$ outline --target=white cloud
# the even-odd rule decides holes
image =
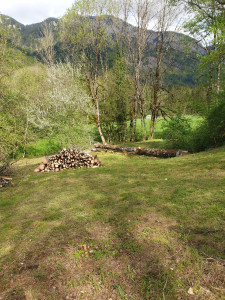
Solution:
[[[40,22],[44,20],[49,17],[61,17],[65,13],[67,9],[71,7],[75,0],[3,0],[0,4],[0,13],[5,14],[15,19],[25,25]]]

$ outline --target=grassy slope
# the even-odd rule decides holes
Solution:
[[[33,168],[41,159],[30,159],[19,162],[15,168],[14,187],[2,190],[0,196],[0,218],[1,222],[0,233],[0,298],[7,299],[184,299],[222,299],[225,294],[223,287],[224,211],[225,161],[225,147],[215,150],[188,156],[163,160],[143,157],[104,153],[98,154],[105,167],[94,169],[69,170],[56,173],[32,173]],[[189,287],[193,288],[194,296],[187,295]]]

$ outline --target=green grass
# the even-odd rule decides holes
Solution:
[[[60,148],[60,144],[57,138],[44,138],[37,141],[28,143],[27,147],[26,148],[26,157],[31,158],[39,156],[43,156],[53,154],[57,152]],[[17,156],[22,156],[24,151],[22,146],[18,151],[17,154]]]
[[[53,154],[57,152],[60,148],[60,143],[58,137],[53,137],[51,138],[46,138],[40,139],[37,141],[28,143],[26,150],[26,158],[33,158],[39,156],[45,156]],[[138,142],[134,145],[138,146],[150,148],[166,148],[164,147],[170,148],[170,145],[161,139],[161,136],[163,125],[165,122],[163,118],[158,118],[156,126],[155,135],[155,139],[152,141],[148,140],[144,140],[143,131],[141,124],[141,120],[137,119],[136,138]],[[101,142],[96,126],[90,123],[90,133],[93,140]],[[191,119],[191,123],[193,127],[196,127],[202,119],[201,117],[197,116],[187,116],[187,118]],[[148,133],[150,125],[150,120],[146,120],[146,132],[148,137]],[[22,146],[17,153],[17,157],[21,157],[24,151]],[[122,144],[128,147],[134,144],[127,142]],[[129,123],[128,126],[129,128]]]
[[[167,159],[157,159],[140,156],[130,156],[119,154],[100,153],[99,157],[103,164],[103,168],[91,169],[68,170],[57,173],[33,173],[33,169],[41,159],[29,159],[18,162],[14,169],[13,187],[1,189],[0,198],[0,296],[4,299],[63,299],[67,297],[81,299],[185,299],[222,299],[224,295],[223,279],[224,249],[224,227],[225,147],[210,151],[182,157]],[[194,296],[189,296],[188,291],[191,286],[194,291]]]
[[[161,149],[166,148],[168,149],[173,147],[169,142],[162,139],[161,138],[163,129],[163,125],[167,122],[162,118],[158,118],[156,125],[155,133],[155,137],[154,140],[144,140],[143,135],[143,130],[141,126],[141,121],[139,118],[137,121],[137,125],[136,132],[137,130],[136,139],[138,140],[135,144],[135,146],[149,148],[157,148]],[[199,116],[187,116],[185,117],[191,121],[191,126],[193,129],[197,127],[201,122],[203,118]],[[146,120],[146,125],[147,137],[149,136],[148,132],[150,127],[150,120]],[[125,142],[120,144],[128,147],[132,147],[134,143],[130,142]]]
[[[161,117],[157,119],[155,131],[155,137],[156,139],[160,139],[162,134],[163,129],[163,125],[167,122]],[[203,119],[202,117],[198,116],[187,116],[189,115],[185,116],[189,121],[190,119],[191,126],[193,129],[197,127]],[[137,128],[136,126],[137,135],[136,137],[138,141],[143,137],[143,133],[142,132],[143,130],[141,125],[141,121],[139,118],[137,121]],[[147,138],[149,136],[150,121],[148,118],[146,121],[145,119],[146,125]]]

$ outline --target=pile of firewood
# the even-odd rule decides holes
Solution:
[[[12,180],[12,178],[7,176],[8,177],[4,176],[0,176],[0,188],[4,187],[11,184]]]
[[[87,153],[81,152],[77,150],[70,148],[68,149],[64,149],[55,155],[52,156],[48,158],[43,159],[42,163],[39,165],[40,166],[33,171],[36,172],[47,172],[52,171],[57,172],[64,169],[69,169],[74,168],[72,169],[81,168],[93,168],[100,167],[102,163],[98,160],[97,156],[93,156]]]

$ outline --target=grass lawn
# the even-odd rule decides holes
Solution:
[[[32,173],[41,158],[20,160],[13,170],[14,186],[1,189],[0,197],[0,299],[139,299],[225,299],[224,282],[224,252],[225,147],[202,153],[169,159],[158,159],[141,156],[129,156],[121,154],[102,153],[98,155],[103,164],[102,168],[90,169],[68,170],[55,173]]]

